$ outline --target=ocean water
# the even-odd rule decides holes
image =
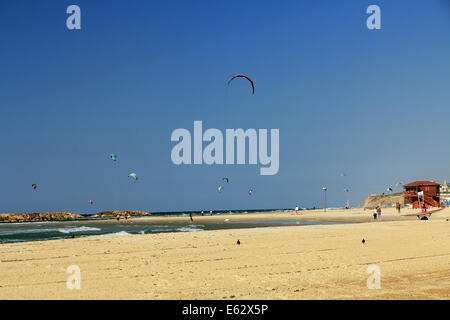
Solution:
[[[138,219],[133,219],[128,223],[123,223],[123,219],[119,224],[113,219],[92,219],[84,221],[33,222],[17,223],[4,223],[0,224],[0,244],[7,243],[47,240],[80,237],[114,235],[143,234],[163,233],[172,232],[187,232],[209,230],[248,228],[291,225],[294,226],[301,226],[315,224],[331,224],[329,223],[299,222],[293,221],[279,221],[275,220],[271,221],[229,221],[225,215],[223,220],[197,223],[195,221],[195,215],[193,215],[194,220],[191,224],[189,218],[182,222],[142,221]]]

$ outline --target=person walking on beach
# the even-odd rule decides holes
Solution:
[[[374,220],[377,220],[377,212],[378,208],[377,206],[374,210],[373,215]]]
[[[213,212],[214,211],[210,210],[210,216],[214,215],[213,214]]]
[[[299,208],[300,207],[296,206],[295,209],[296,214],[298,214]]]
[[[397,201],[396,206],[398,213],[402,212],[401,211],[401,207],[399,201],[398,203]]]
[[[191,214],[190,212],[190,221],[193,222],[192,212]]]
[[[377,209],[378,220],[381,220],[381,209],[379,206]]]
[[[116,216],[117,223],[119,223],[120,219],[120,216],[122,215],[118,214]]]

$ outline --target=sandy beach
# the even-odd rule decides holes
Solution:
[[[277,227],[117,236],[105,236],[23,243],[0,244],[0,299],[450,299],[450,220],[450,208],[437,212],[427,221],[420,221],[415,217],[402,217],[393,209],[383,209],[383,221],[372,222],[371,210],[355,209],[346,211],[315,211],[297,215],[291,212],[238,215],[194,217],[195,223],[209,219],[252,220],[280,220],[349,222],[349,224]],[[79,266],[81,273],[81,290],[68,290],[66,284],[69,275],[65,272],[70,265]],[[381,273],[381,289],[368,290],[366,282],[368,277],[367,268],[372,265],[379,266]],[[190,217],[145,217],[144,219],[176,220]],[[405,209],[402,214],[413,212]],[[235,244],[239,238],[241,245]]]

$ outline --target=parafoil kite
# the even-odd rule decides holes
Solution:
[[[230,85],[231,81],[232,81],[236,78],[241,77],[247,79],[250,83],[252,87],[252,91],[253,95],[255,93],[255,89],[254,82],[253,83],[252,79],[245,75],[241,74],[236,74],[238,75],[234,75],[228,82],[228,85]]]
[[[138,177],[136,173],[131,173],[127,176],[133,178],[134,180],[135,183],[138,179]]]
[[[90,200],[87,202],[91,205],[93,205],[93,201],[91,200]]]
[[[116,161],[117,159],[117,155],[115,154],[111,154],[110,156],[111,160]]]
[[[346,173],[341,173],[340,175],[341,177],[345,177],[346,175]]]
[[[222,187],[223,186],[219,186],[218,188],[218,192],[221,193]]]
[[[35,189],[37,188],[37,184],[32,184],[32,188]]]
[[[248,193],[249,193],[250,197],[252,195],[253,191],[251,188]]]
[[[349,192],[349,189],[347,188],[343,190],[347,193]]]
[[[389,192],[392,192],[393,190],[393,189],[389,187],[390,188],[387,188],[388,193]]]
[[[229,178],[225,178],[227,177],[221,179],[224,180],[228,183],[229,183]]]

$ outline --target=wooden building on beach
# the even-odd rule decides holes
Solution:
[[[418,193],[423,191],[423,198],[420,199],[420,204],[424,203],[426,207],[440,207],[440,184],[436,183],[432,181],[416,181],[411,183],[410,183],[403,186],[404,192],[403,191],[405,205],[411,204],[414,209],[419,208],[419,197]]]

